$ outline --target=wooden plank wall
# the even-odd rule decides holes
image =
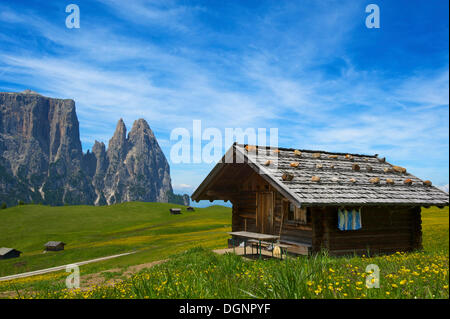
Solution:
[[[397,207],[380,207],[376,208],[366,207],[361,210],[362,229],[353,231],[340,231],[338,228],[337,207],[328,207],[314,209],[313,216],[314,231],[313,238],[313,251],[318,251],[322,248],[326,248],[331,255],[358,254],[367,254],[369,250],[370,254],[393,253],[397,251],[409,251],[422,248],[421,241],[422,237],[420,211],[420,207],[411,208]]]
[[[273,234],[279,235],[282,218],[283,202],[284,197],[275,189],[265,181],[262,177],[255,173],[251,176],[241,186],[239,194],[232,202],[233,206],[232,231],[238,231],[245,230],[253,232],[259,232],[256,225],[257,192],[273,192],[274,196],[274,211]],[[299,242],[304,243],[311,244],[312,236],[312,227],[298,225],[288,224],[286,215],[283,219],[283,226],[281,230],[281,239],[285,241]]]
[[[236,199],[232,201],[233,206],[232,223],[232,231],[244,231],[257,232],[256,225],[256,192],[248,191],[241,191]]]
[[[408,251],[422,248],[421,212],[420,207],[368,207],[362,208],[362,229],[355,231],[340,231],[337,226],[337,213],[338,207],[311,207],[311,225],[288,224],[286,215],[283,219],[283,226],[281,230],[281,241],[304,243],[312,245],[311,252],[317,252],[324,248],[328,250],[331,255],[358,254],[367,254],[369,249],[370,254],[391,253],[398,251]],[[274,211],[273,234],[279,235],[282,218],[283,204],[284,197],[260,176],[254,172],[241,186],[238,194],[232,201],[233,205],[232,226],[232,231],[242,231],[259,232],[256,222],[257,192],[274,192]]]
[[[311,252],[318,252],[323,248],[328,250],[331,255],[357,254],[361,255],[370,252],[371,254],[390,253],[398,251],[409,251],[422,248],[422,235],[421,212],[420,207],[366,207],[361,210],[362,229],[354,231],[340,231],[337,226],[337,213],[338,207],[311,207],[311,225],[296,225],[287,223],[287,216],[283,216],[283,226],[281,230],[281,240],[285,242],[292,242],[304,243],[312,245]],[[256,222],[257,198],[257,192],[274,192],[274,211],[273,234],[279,235],[282,217],[284,197],[267,183],[262,177],[255,173],[241,185],[238,196],[232,200],[233,206],[232,229],[236,231],[246,230],[252,232],[259,232]]]
[[[258,174],[254,173],[240,185],[239,193],[233,201],[233,212],[232,231],[241,231],[258,232],[256,221],[257,199],[257,191],[267,191],[269,188],[269,184],[261,177]]]

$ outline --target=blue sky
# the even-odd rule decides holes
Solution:
[[[65,1],[0,1],[0,91],[20,91],[29,88],[47,96],[75,99],[80,123],[80,132],[84,151],[90,149],[95,139],[107,143],[119,118],[123,118],[129,129],[135,119],[142,117],[148,121],[167,157],[175,141],[170,140],[171,129],[178,127],[192,129],[192,120],[202,120],[202,127],[227,128],[279,128],[279,146],[370,154],[379,153],[393,163],[407,167],[410,172],[437,185],[449,184],[449,30],[448,1],[439,0],[423,1],[152,1],[131,0]],[[191,193],[212,168],[213,164],[171,164],[172,181],[176,191]],[[370,2],[380,6],[381,29],[368,29],[365,25],[365,8]],[[80,29],[67,29],[65,7],[72,2],[80,7]]]

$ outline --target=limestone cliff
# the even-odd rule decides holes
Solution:
[[[167,202],[172,191],[169,165],[151,129],[144,119],[136,120],[127,137],[125,123],[120,120],[107,148],[104,143],[96,141],[91,150],[83,155],[79,134],[79,125],[73,100],[49,98],[28,90],[21,93],[0,93],[0,201],[13,206],[19,201],[51,204],[51,205],[74,204],[94,204],[98,205],[118,203],[125,201],[150,201]]]

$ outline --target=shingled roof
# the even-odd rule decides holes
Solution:
[[[233,150],[235,157],[243,157],[244,161],[281,193],[299,206],[328,205],[391,205],[446,206],[449,202],[449,195],[443,191],[407,172],[404,168],[390,164],[386,160],[375,155],[336,153],[322,151],[281,148],[274,150],[269,148],[234,144],[228,153]],[[198,200],[216,171],[224,167],[224,163],[219,163],[192,195],[192,200]]]
[[[13,251],[17,251],[17,252],[21,253],[21,252],[13,248],[2,247],[1,249],[0,247],[0,256],[2,256],[6,255],[11,252]]]
[[[60,241],[50,241],[48,242],[43,246],[48,247],[56,247],[61,244],[63,245],[67,245],[64,242]]]

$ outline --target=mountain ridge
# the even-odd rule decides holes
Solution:
[[[91,204],[98,205],[111,204],[130,201],[165,202],[170,200],[189,205],[188,197],[173,194],[170,175],[170,168],[153,132],[145,119],[137,119],[127,137],[126,125],[121,118],[118,122],[114,134],[109,141],[107,149],[103,142],[95,141],[92,149],[83,154],[79,132],[79,125],[74,101],[70,99],[61,99],[46,97],[32,91],[27,90],[20,93],[5,92],[0,94],[0,200],[9,206],[22,202],[44,203],[52,205],[75,204]]]

